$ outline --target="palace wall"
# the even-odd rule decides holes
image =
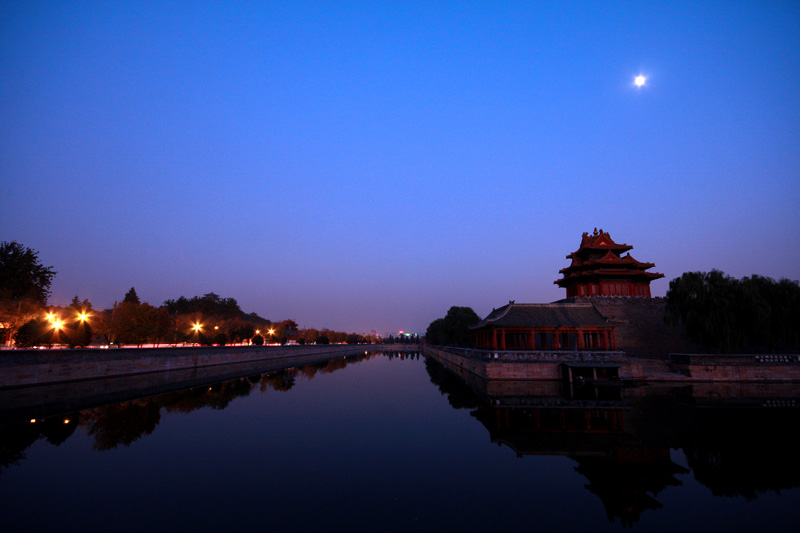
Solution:
[[[653,298],[641,297],[596,296],[592,297],[578,297],[568,298],[563,302],[593,303],[600,312],[608,318],[624,322],[624,324],[616,328],[615,333],[618,348],[630,356],[641,357],[667,358],[670,353],[704,353],[704,348],[689,340],[682,328],[673,328],[664,321],[666,298],[660,297]]]

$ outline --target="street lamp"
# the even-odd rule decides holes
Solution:
[[[202,326],[198,321],[191,326],[191,328],[197,338],[195,341],[199,343],[200,339],[199,335],[200,335],[202,330]]]

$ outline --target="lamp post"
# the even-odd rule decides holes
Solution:
[[[201,324],[196,322],[192,325],[192,329],[194,333],[197,338],[196,340],[197,342],[195,343],[199,344],[200,339],[199,336],[201,332],[202,328]]]
[[[88,346],[92,340],[92,330],[90,324],[89,325],[90,314],[82,309],[77,311],[76,322],[73,327],[74,328],[69,335],[70,339],[69,343],[70,347],[83,346]]]

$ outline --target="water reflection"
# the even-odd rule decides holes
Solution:
[[[44,439],[51,444],[58,446],[71,436],[78,426],[85,427],[88,434],[94,438],[94,450],[104,451],[113,449],[121,445],[128,446],[140,439],[153,433],[161,420],[163,413],[187,413],[206,408],[222,410],[229,406],[235,399],[248,396],[255,390],[262,392],[270,390],[286,392],[293,388],[297,374],[309,380],[318,374],[332,373],[344,369],[349,365],[376,357],[379,352],[366,352],[362,355],[335,358],[330,360],[241,378],[160,395],[66,413],[44,418],[29,418],[28,412],[24,409],[6,417],[14,418],[12,422],[3,425],[0,434],[0,473],[9,466],[17,464],[25,458],[25,451],[39,439]],[[403,353],[389,353],[390,358],[403,358]]]
[[[76,530],[99,530],[124,514],[131,530],[179,530],[192,528],[239,529],[268,526],[280,530],[528,530],[533,523],[542,530],[577,531],[618,530],[621,524],[642,530],[753,529],[768,516],[770,529],[796,529],[800,465],[795,456],[799,438],[792,433],[800,412],[796,386],[588,387],[565,388],[560,382],[482,382],[412,352],[362,355],[247,375],[153,395],[92,404],[80,409],[52,411],[52,416],[29,417],[25,408],[14,415],[0,400],[0,510],[8,530],[58,529],[48,517],[25,517],[22,510],[46,500],[56,516],[67,516]],[[55,397],[43,389],[43,399]]]
[[[697,481],[709,488],[715,496],[742,496],[751,500],[765,493],[776,493],[800,486],[800,457],[797,453],[800,437],[795,430],[800,422],[800,388],[791,384],[699,385],[680,387],[569,386],[560,382],[484,381],[456,367],[447,368],[430,358],[425,361],[430,378],[456,409],[469,409],[472,416],[487,429],[491,442],[508,447],[519,456],[559,455],[568,457],[577,463],[574,469],[588,481],[585,487],[602,501],[609,519],[630,526],[638,522],[643,512],[663,508],[658,496],[668,487],[682,485],[679,477],[691,471]],[[672,449],[683,451],[688,468],[673,461]]]

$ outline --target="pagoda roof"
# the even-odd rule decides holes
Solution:
[[[595,278],[599,277],[614,278],[627,278],[634,279],[639,278],[639,280],[646,279],[653,280],[663,278],[665,274],[647,272],[643,270],[617,269],[608,268],[598,268],[589,270],[574,271],[564,275],[564,277],[552,283],[562,286],[571,281],[578,282],[587,278]]]
[[[600,313],[594,305],[589,303],[518,304],[513,301],[498,309],[493,310],[489,315],[470,329],[477,329],[488,326],[507,327],[583,327],[616,326],[616,322],[610,320]]]
[[[591,267],[597,265],[623,265],[636,268],[647,269],[656,266],[652,263],[647,263],[639,262],[629,254],[622,256],[615,254],[610,248],[605,255],[599,258],[593,258],[583,259],[576,255],[572,255],[572,264],[568,267],[558,270],[562,273],[582,267]]]
[[[633,246],[625,244],[619,244],[613,241],[609,234],[601,229],[598,231],[596,227],[593,233],[583,232],[581,242],[579,249],[571,254],[567,255],[566,258],[572,258],[585,250],[614,250],[620,253],[632,249]]]
[[[632,246],[625,244],[616,244],[608,233],[595,228],[594,233],[583,232],[580,249],[566,256],[571,261],[571,265],[558,271],[563,277],[553,282],[562,287],[579,283],[595,281],[599,278],[610,278],[615,279],[626,278],[631,281],[642,282],[647,282],[664,277],[663,274],[645,272],[655,266],[654,263],[646,263],[638,261],[628,253],[622,256],[622,253],[631,250]]]

